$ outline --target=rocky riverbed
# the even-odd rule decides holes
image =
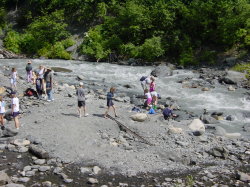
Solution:
[[[139,89],[129,82],[119,82],[115,85],[115,80],[107,82],[108,77],[103,77],[107,80],[94,81],[81,74],[75,75],[70,72],[55,72],[56,82],[54,92],[55,99],[52,103],[23,95],[24,89],[35,86],[26,83],[23,79],[19,79],[18,90],[22,112],[20,121],[23,126],[16,133],[12,119],[7,114],[6,130],[0,132],[0,155],[2,159],[0,163],[0,185],[14,186],[18,184],[26,186],[85,186],[89,185],[100,186],[194,186],[248,186],[250,181],[249,168],[250,149],[248,117],[244,107],[239,113],[231,113],[232,109],[224,110],[213,110],[209,107],[185,107],[184,98],[167,97],[163,94],[155,115],[149,115],[145,109],[141,108],[141,113],[131,112],[133,106],[140,107],[143,102]],[[248,100],[247,82],[242,74],[231,72],[200,69],[193,74],[193,78],[187,73],[175,80],[183,92],[191,90],[194,95],[208,93],[212,94],[213,90],[223,90],[228,98],[244,95],[244,104],[249,105]],[[105,111],[105,96],[107,89],[111,84],[118,87],[118,95],[115,100],[119,116],[117,120],[147,140],[151,145],[123,129],[114,121],[110,119],[104,119],[102,115]],[[85,118],[78,118],[75,93],[75,85],[79,80],[84,82],[87,95],[87,110],[90,115]],[[158,77],[160,87],[166,79],[172,84],[170,80],[177,76],[174,67],[163,67],[157,68],[152,73]],[[9,68],[4,61],[1,67],[0,78],[1,94],[5,95],[5,100],[9,103],[9,81],[7,75]],[[180,117],[175,120],[165,121],[161,115],[164,103],[171,103],[175,105],[175,111]],[[245,114],[244,121],[238,124],[240,114]],[[231,107],[238,112],[238,103]],[[145,68],[144,72],[150,72],[150,68]],[[23,60],[22,65],[16,64],[20,69],[24,64]],[[172,96],[177,96],[181,93],[177,93]],[[63,76],[68,78],[63,80]]]

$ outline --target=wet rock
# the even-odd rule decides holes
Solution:
[[[215,124],[219,122],[214,118],[208,115],[203,115],[199,118],[204,122],[202,123],[209,124]]]
[[[228,158],[229,152],[226,148],[222,147],[216,147],[212,148],[212,149],[208,151],[208,154],[212,155],[212,156],[221,158],[225,159]]]
[[[205,87],[200,90],[204,91],[209,91],[211,90],[207,87]]]
[[[85,79],[84,76],[80,75],[78,75],[77,78],[79,80],[84,80]]]
[[[247,174],[239,171],[237,173],[237,178],[242,181],[245,182],[250,182],[250,175]]]
[[[49,158],[49,156],[48,152],[47,152],[42,148],[34,145],[30,145],[29,147],[29,151],[34,155],[41,159],[45,159]]]
[[[228,88],[229,91],[235,91],[236,90],[231,84]]]
[[[216,115],[212,115],[213,118],[220,121],[220,120],[224,120],[224,117],[222,116]]]
[[[99,174],[99,173],[101,170],[101,168],[97,166],[94,166],[93,168],[93,172],[95,175]]]
[[[34,164],[38,165],[42,165],[46,163],[46,160],[44,159],[38,159],[34,161]]]
[[[243,126],[243,130],[247,132],[250,132],[250,124],[247,124]]]
[[[230,115],[226,117],[226,120],[229,121],[234,121],[234,117],[231,115]]]
[[[199,136],[205,133],[205,126],[201,120],[199,119],[194,119],[189,125],[189,127],[192,131],[195,136]]]
[[[142,122],[148,119],[148,115],[144,113],[137,113],[129,117],[131,118],[131,119],[135,121]]]
[[[29,140],[17,139],[15,140],[14,140],[13,144],[17,146],[25,146],[30,145],[30,141]]]
[[[163,65],[159,66],[157,66],[151,73],[152,76],[157,77],[165,77],[173,75],[173,72],[170,67]]]
[[[88,183],[91,184],[98,184],[100,182],[95,178],[88,178]]]
[[[7,174],[3,171],[0,171],[0,185],[4,185],[10,183],[11,181],[11,180]]]
[[[2,132],[4,136],[8,137],[12,137],[17,135],[18,133],[18,131],[16,130],[11,129],[7,127],[2,131],[4,132]]]

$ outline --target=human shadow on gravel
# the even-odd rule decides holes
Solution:
[[[93,114],[93,116],[100,117],[100,118],[104,118],[104,114]]]
[[[79,115],[75,113],[67,113],[69,114],[65,113],[60,113],[63,115],[68,116],[79,117]]]

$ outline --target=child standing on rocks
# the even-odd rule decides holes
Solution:
[[[10,78],[11,86],[12,90],[16,90],[17,78],[18,75],[17,72],[16,68],[12,68],[11,75],[10,73]]]
[[[36,89],[38,98],[38,99],[42,99],[43,88],[42,85],[43,87],[43,82],[41,78],[39,78],[38,72],[35,80]]]
[[[15,92],[13,92],[11,93],[12,97],[11,106],[12,111],[12,115],[14,119],[16,129],[18,130],[20,125],[19,122],[18,115],[19,117],[19,99],[17,97]]]
[[[147,108],[150,104],[151,106],[152,101],[152,97],[148,89],[145,89],[144,91],[145,98],[146,100],[145,105]]]
[[[107,93],[107,108],[108,106],[107,110],[104,115],[104,118],[107,118],[107,115],[111,107],[112,107],[116,118],[117,116],[118,118],[116,111],[113,101],[114,93],[116,89],[114,88],[116,87],[111,87],[110,90],[111,91]]]
[[[3,96],[0,96],[0,117],[1,129],[4,130],[5,129],[4,125],[4,121],[5,107],[5,101],[3,100]]]
[[[79,118],[81,118],[81,114],[82,108],[84,112],[84,116],[87,117],[88,115],[86,112],[86,107],[85,96],[83,87],[83,83],[81,81],[79,84],[79,87],[76,92],[78,103],[78,108]]]

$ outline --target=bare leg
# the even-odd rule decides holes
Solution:
[[[18,117],[17,115],[14,119],[16,129],[19,129],[20,124],[19,123]]]
[[[81,108],[83,107],[79,107],[78,110],[79,118],[81,118]]]
[[[114,111],[115,117],[118,117],[116,111],[114,104],[112,107]]]
[[[104,115],[104,118],[107,118],[107,115],[109,111],[110,107],[108,107],[107,110]]]

